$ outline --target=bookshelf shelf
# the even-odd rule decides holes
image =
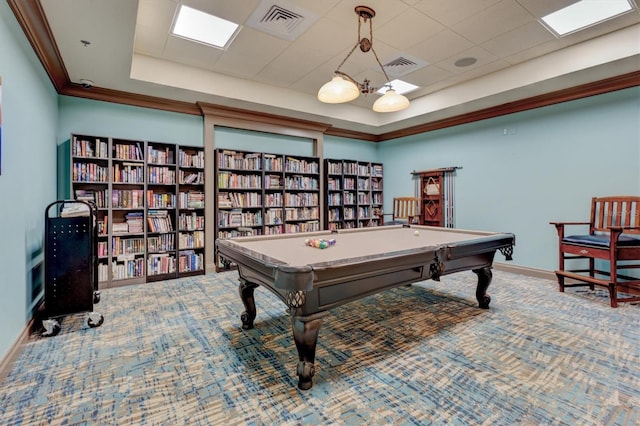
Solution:
[[[344,159],[325,159],[325,202],[327,206],[325,213],[325,221],[328,230],[379,226],[383,224],[382,219],[379,213],[383,206],[383,173],[382,164]]]
[[[97,206],[98,238],[98,266],[99,286],[103,288],[154,281],[204,273],[205,248],[204,243],[205,222],[204,207],[204,148],[165,143],[81,135],[71,135],[71,194],[75,198],[95,201]]]
[[[214,239],[256,235],[275,234],[321,230],[320,208],[320,163],[317,157],[294,156],[223,149],[216,149],[215,154],[215,181],[216,218]],[[216,256],[215,263],[217,272],[232,266],[225,264]]]

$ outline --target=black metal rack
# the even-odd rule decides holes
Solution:
[[[77,313],[87,312],[87,324],[91,327],[99,327],[104,321],[103,315],[93,311],[93,305],[101,300],[98,287],[97,234],[97,209],[95,204],[82,200],[59,200],[49,204],[45,210],[45,276],[44,319],[42,323],[45,329],[43,336],[55,336],[60,330],[59,317]]]

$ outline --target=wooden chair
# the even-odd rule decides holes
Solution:
[[[559,270],[555,271],[558,281],[559,289],[562,293],[566,287],[588,286],[593,290],[595,285],[608,287],[611,307],[617,307],[619,302],[627,302],[640,301],[640,273],[628,275],[635,270],[640,270],[640,197],[632,196],[611,196],[592,199],[590,222],[549,222],[557,228],[559,243]],[[565,227],[570,225],[589,225],[589,234],[565,236]],[[588,259],[588,269],[565,269],[565,261],[577,259]],[[580,283],[565,284],[565,277]],[[605,269],[597,269],[601,264]],[[595,261],[600,259],[599,266]]]
[[[416,197],[393,197],[393,212],[390,214],[383,214],[383,216],[392,216],[391,222],[385,222],[385,224],[404,224],[419,223],[419,214],[418,210],[419,206],[419,199]]]

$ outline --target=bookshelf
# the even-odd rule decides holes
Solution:
[[[205,194],[205,180],[204,149],[180,146],[178,150],[178,180],[179,188],[178,211],[178,275],[182,276],[203,274],[205,270]]]
[[[383,206],[383,164],[352,160],[336,159],[325,159],[325,201],[327,206],[325,214],[325,221],[328,230],[365,227],[382,225],[382,217],[379,213]]]
[[[109,208],[111,200],[110,193],[110,162],[109,139],[105,137],[79,135],[72,137],[70,149],[71,157],[71,167],[70,176],[72,192],[77,199],[96,202],[96,214],[98,238],[97,245],[98,269],[98,282],[106,282],[110,280],[110,233],[108,229],[109,223]]]
[[[176,235],[177,188],[177,154],[175,145],[152,142],[148,142],[146,153],[147,183],[146,191],[147,247],[146,265],[147,269],[147,281],[155,281],[177,278]]]
[[[214,239],[243,236],[290,233],[321,230],[320,217],[319,159],[314,157],[293,156],[225,149],[215,149],[215,181],[216,218]],[[231,265],[225,264],[216,256],[215,263],[217,271],[228,269]]]
[[[149,282],[196,274],[204,274],[204,236],[205,228],[204,205],[204,148],[157,142],[100,137],[74,134],[71,138],[71,193],[74,198],[95,201],[97,206],[98,238],[98,279],[100,288]]]
[[[144,226],[145,204],[145,178],[144,141],[112,139],[110,160],[111,161],[109,219],[110,251],[111,281],[129,284],[145,282],[145,231]]]

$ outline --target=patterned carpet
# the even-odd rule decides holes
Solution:
[[[46,338],[33,334],[0,389],[0,424],[5,425],[218,425],[640,425],[640,306],[628,304],[613,310],[603,293],[572,289],[558,294],[555,283],[494,270],[491,310],[478,310],[474,295],[476,275],[465,272],[381,293],[331,311],[320,330],[313,389],[306,391],[297,390],[297,356],[284,303],[264,289],[256,290],[257,317],[255,330],[242,331],[239,316],[243,309],[237,293],[237,272],[231,272],[150,284],[104,290],[96,309],[106,317],[103,326],[89,329],[82,314],[64,318],[59,336]]]

